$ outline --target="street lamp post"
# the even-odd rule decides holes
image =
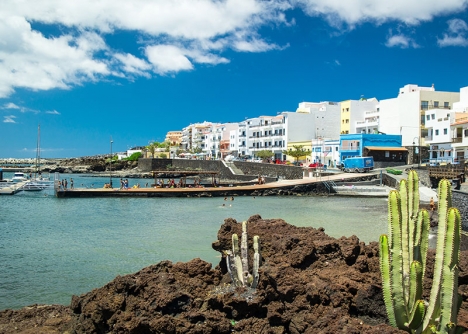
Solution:
[[[113,188],[112,181],[112,147],[113,141],[111,136],[110,141],[110,160],[109,164],[110,166],[109,165],[110,177],[110,184],[109,182],[110,188]]]
[[[414,151],[413,152],[413,163],[414,161],[414,156],[416,149],[415,151],[416,145],[415,147],[416,143],[415,139],[419,140],[418,141],[418,169],[420,169],[421,159],[421,152],[420,141],[420,137],[414,137],[413,140]]]

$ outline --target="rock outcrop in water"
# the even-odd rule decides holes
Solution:
[[[264,220],[259,216],[252,216],[248,223],[249,236],[260,235],[262,261],[259,285],[255,291],[242,288],[232,288],[223,258],[214,270],[210,263],[197,259],[185,263],[164,261],[135,273],[117,278],[103,287],[73,298],[70,307],[58,306],[34,306],[15,311],[7,310],[0,313],[0,333],[231,333],[405,333],[387,325],[385,307],[382,299],[377,242],[366,245],[355,236],[337,239],[327,236],[322,229],[292,226],[281,220]],[[459,324],[468,327],[468,251],[461,254],[459,290],[463,297],[463,303],[459,315]],[[231,248],[231,237],[233,233],[241,234],[241,224],[232,219],[227,219],[218,232],[218,240],[213,243],[213,248],[222,254],[224,250]],[[428,259],[428,277],[431,277],[434,254],[430,253]]]

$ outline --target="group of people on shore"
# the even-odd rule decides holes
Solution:
[[[199,188],[201,187],[199,179],[195,179],[193,185],[191,184],[186,185],[185,179],[181,178],[180,178],[178,182],[176,183],[175,179],[169,179],[166,184],[165,179],[157,179],[155,185],[154,183],[154,188],[186,188],[184,187],[191,188]]]

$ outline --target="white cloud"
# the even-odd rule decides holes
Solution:
[[[6,123],[16,123],[15,118],[17,117],[13,115],[7,115],[9,116],[4,116],[4,118],[3,122]]]
[[[412,25],[424,21],[430,20],[436,16],[463,10],[466,8],[467,4],[466,0],[443,0],[445,1],[433,0],[420,1],[414,0],[394,0],[390,2],[387,0],[326,0],[291,0],[296,4],[303,7],[306,12],[312,16],[324,16],[334,26],[340,27],[343,22],[351,26],[364,22],[372,21],[378,23],[389,21],[397,21]]]
[[[93,59],[94,53],[103,49],[105,45],[101,37],[94,33],[83,33],[77,37],[70,35],[63,35],[56,38],[47,38],[40,33],[31,29],[31,25],[23,18],[17,17],[10,17],[0,14],[0,63],[0,90],[0,97],[5,97],[13,92],[14,87],[23,87],[35,90],[45,90],[56,88],[68,89],[72,84],[78,84],[86,80],[95,80],[98,75],[106,75],[110,72],[102,61]]]
[[[199,64],[217,65],[230,62],[222,53],[229,49],[239,52],[261,52],[284,49],[289,45],[278,45],[259,33],[264,27],[277,29],[295,24],[295,18],[287,19],[290,9],[301,7],[308,15],[324,17],[334,27],[350,29],[363,22],[379,23],[390,21],[401,22],[411,25],[430,20],[436,16],[460,11],[466,8],[467,0],[429,0],[425,1],[407,0],[395,0],[390,3],[386,0],[212,0],[83,0],[75,1],[53,0],[2,0],[0,16],[0,98],[11,96],[16,88],[25,88],[33,90],[68,89],[88,81],[97,81],[110,76],[132,79],[140,76],[147,77],[192,70]],[[116,32],[130,32],[135,34],[135,43],[141,44],[138,50],[112,45],[111,35]],[[387,45],[416,47],[415,43],[403,36],[392,36]],[[464,33],[444,36],[440,44],[463,43]]]
[[[21,109],[20,107],[13,103],[9,102],[10,103],[6,103],[2,108],[3,109]]]
[[[118,53],[113,56],[123,65],[122,70],[127,73],[147,77],[151,76],[146,72],[151,69],[151,64],[142,59],[138,58],[131,54],[128,53],[124,54]]]
[[[60,112],[59,112],[55,110],[48,110],[50,111],[45,111],[46,114],[59,115],[60,115]]]
[[[438,45],[442,47],[451,46],[468,46],[468,24],[464,21],[460,19],[453,19],[448,21],[448,32],[443,34],[443,38],[438,40]]]
[[[387,41],[385,45],[388,47],[413,48],[417,48],[419,47],[417,43],[411,38],[402,34],[399,34],[395,35],[390,35],[387,39]]]
[[[156,73],[163,74],[170,72],[178,72],[184,70],[192,70],[193,66],[190,60],[186,56],[187,51],[181,48],[175,46],[169,45],[154,45],[146,48],[146,54]]]

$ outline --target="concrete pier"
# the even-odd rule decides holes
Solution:
[[[358,179],[366,177],[375,179],[376,175],[371,174],[345,173],[347,174],[340,174],[289,180],[282,180],[259,185],[250,185],[226,187],[175,188],[131,188],[126,190],[104,188],[88,189],[80,188],[64,190],[56,190],[56,195],[58,198],[81,197],[179,197],[215,197],[242,196],[246,195],[251,196],[288,195],[311,192],[319,184],[327,182]]]

